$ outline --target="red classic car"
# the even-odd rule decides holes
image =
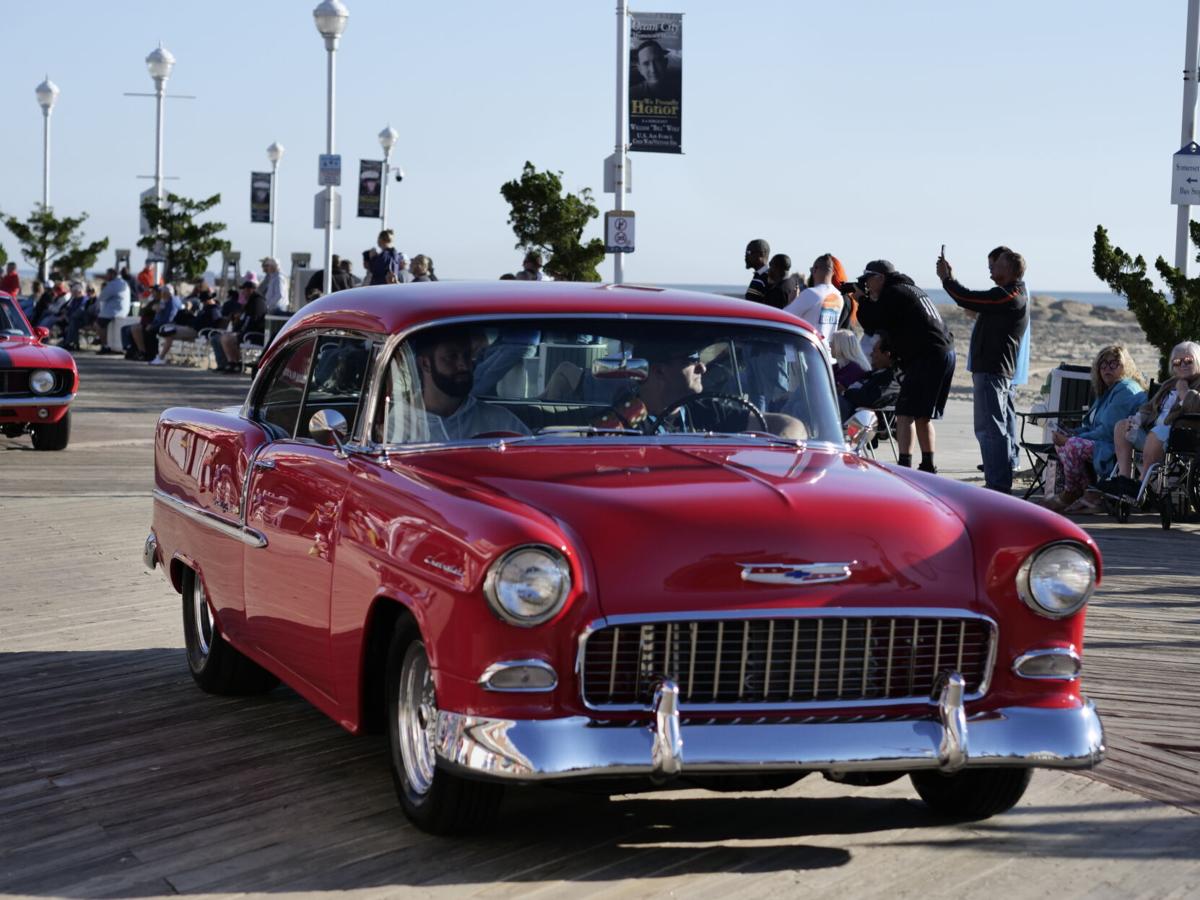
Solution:
[[[70,405],[78,389],[78,375],[75,361],[69,352],[43,343],[49,335],[48,329],[32,327],[13,296],[0,292],[0,433],[11,439],[30,432],[36,450],[63,450],[68,445],[70,433]]]
[[[268,348],[243,407],[223,410],[168,409],[157,424],[153,528],[144,546],[147,566],[161,565],[181,598],[188,665],[200,688],[221,694],[269,689],[280,678],[347,729],[386,728],[399,803],[417,825],[438,833],[481,825],[496,809],[504,783],[588,780],[622,791],[670,782],[723,788],[776,789],[812,772],[863,786],[907,776],[933,810],[958,817],[986,817],[1018,802],[1035,767],[1091,767],[1104,755],[1102,724],[1079,688],[1085,605],[1101,575],[1098,548],[1080,528],[1048,511],[953,480],[865,460],[846,443],[826,348],[810,327],[783,312],[738,300],[642,287],[499,283],[378,286],[339,293],[304,307]]]

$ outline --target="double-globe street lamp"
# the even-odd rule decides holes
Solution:
[[[326,154],[331,156],[334,152],[334,116],[335,54],[340,37],[344,30],[349,16],[348,8],[338,0],[323,0],[313,11],[315,25],[324,40],[327,53],[327,109]],[[325,237],[323,285],[322,292],[327,296],[332,290],[332,257],[335,193],[333,185],[326,185],[325,190],[324,217]]]
[[[382,181],[381,198],[381,231],[386,230],[387,226],[387,210],[388,184],[391,172],[390,161],[390,156],[399,136],[397,131],[389,125],[378,134],[379,142],[384,152],[384,158],[381,176]]]
[[[43,212],[49,210],[50,156],[50,119],[52,111],[60,92],[59,88],[47,77],[35,90],[37,100],[43,112],[44,121],[43,128],[43,180],[42,203]],[[39,260],[38,280],[44,280],[46,273],[46,258]]]
[[[266,150],[268,158],[272,165],[272,171],[269,215],[270,219],[270,248],[269,255],[272,259],[276,259],[276,198],[278,191],[277,171],[279,162],[284,154],[285,148],[277,142],[273,142]]]

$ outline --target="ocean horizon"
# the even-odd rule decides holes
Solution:
[[[1031,290],[1031,296],[1052,297],[1058,300],[1072,300],[1097,306],[1123,309],[1127,308],[1125,298],[1108,291],[1087,291],[1042,289],[1035,287]],[[746,284],[705,284],[661,283],[653,282],[654,286],[727,295],[731,294],[740,296],[744,293]],[[940,288],[921,288],[939,305],[952,305],[953,303],[948,294]]]

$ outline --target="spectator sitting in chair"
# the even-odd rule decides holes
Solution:
[[[157,356],[149,361],[151,365],[163,365],[175,340],[195,341],[202,330],[220,327],[223,320],[215,296],[204,281],[200,280],[195,283],[188,307],[181,310],[176,316],[173,322],[162,326],[159,331],[160,348]]]
[[[872,367],[867,355],[863,351],[858,336],[850,329],[839,329],[831,334],[829,340],[829,349],[834,362],[833,368],[836,386],[840,392],[865,376]]]
[[[1115,460],[1114,431],[1119,421],[1127,418],[1145,399],[1146,383],[1124,345],[1112,345],[1102,349],[1092,365],[1091,380],[1096,399],[1080,427],[1072,432],[1057,428],[1051,433],[1063,474],[1064,488],[1062,492],[1042,501],[1042,505],[1060,514],[1082,499],[1094,472],[1105,473],[1111,470]],[[1071,511],[1085,513],[1097,511],[1100,507],[1098,502],[1084,505]]]
[[[246,279],[241,286],[231,319],[231,330],[215,335],[213,344],[218,363],[218,370],[230,373],[240,373],[242,369],[240,346],[243,342],[263,346],[267,311],[265,300],[257,291],[255,283]]]
[[[1166,380],[1152,398],[1127,419],[1118,422],[1113,433],[1118,473],[1107,485],[1117,492],[1136,498],[1141,484],[1132,478],[1133,449],[1142,450],[1142,471],[1147,470],[1150,466],[1163,460],[1171,426],[1180,415],[1198,411],[1200,401],[1200,343],[1185,340],[1174,347],[1171,353],[1170,364],[1173,377]]]
[[[170,284],[162,284],[155,289],[157,298],[151,305],[153,316],[147,322],[147,310],[143,309],[140,323],[136,325],[125,326],[122,330],[123,339],[127,331],[134,347],[127,353],[127,358],[139,360],[153,359],[158,353],[158,333],[163,326],[172,323],[182,308],[182,302]]]
[[[873,344],[870,354],[870,371],[857,381],[843,389],[839,386],[839,407],[843,423],[859,409],[879,410],[894,405],[899,393],[900,387],[896,375],[892,353],[887,338],[883,336]]]

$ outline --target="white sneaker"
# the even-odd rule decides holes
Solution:
[[[166,360],[161,357],[156,357],[149,361],[149,365],[156,365],[160,366],[166,364]]]

